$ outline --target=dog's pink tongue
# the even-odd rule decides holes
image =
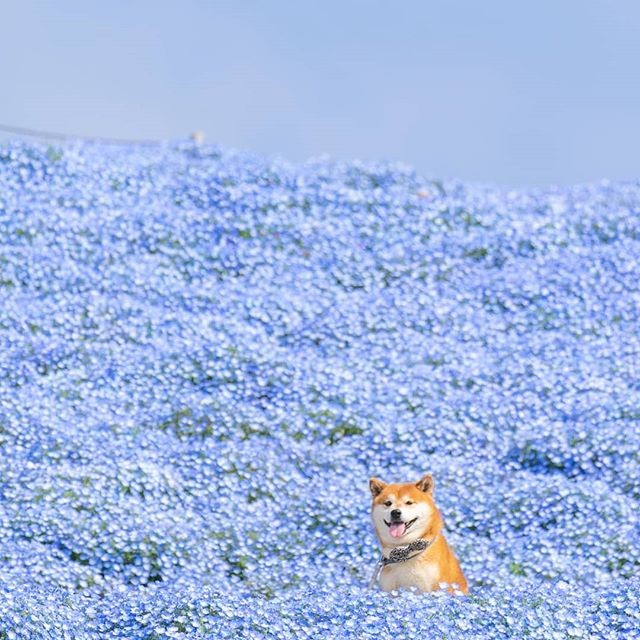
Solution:
[[[392,537],[397,538],[401,537],[405,531],[405,523],[394,523],[389,526],[389,532]]]

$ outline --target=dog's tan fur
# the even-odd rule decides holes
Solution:
[[[403,483],[387,484],[376,478],[371,478],[369,483],[372,496],[372,515],[375,531],[382,548],[383,554],[386,558],[395,546],[404,546],[420,538],[433,542],[426,550],[408,561],[385,566],[380,575],[380,587],[385,591],[414,587],[421,591],[427,592],[438,590],[440,583],[449,583],[449,591],[468,593],[468,586],[457,559],[443,535],[443,519],[435,504],[433,495],[434,485],[433,477],[428,473],[416,483]],[[391,521],[390,512],[399,509],[408,523],[416,517],[416,522],[399,537],[392,536],[387,522]]]

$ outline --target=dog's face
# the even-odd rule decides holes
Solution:
[[[406,545],[421,537],[429,527],[436,511],[433,495],[434,482],[431,475],[427,474],[416,483],[405,483],[387,484],[376,478],[371,478],[369,484],[373,500],[372,507],[372,519],[378,536],[382,544],[389,546]]]

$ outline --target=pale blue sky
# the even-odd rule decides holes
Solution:
[[[202,128],[211,142],[284,157],[296,161],[326,153],[335,158],[388,159],[407,162],[429,177],[452,177],[514,186],[564,184],[607,178],[640,178],[640,3],[636,0],[539,0],[535,2],[463,0],[325,0],[321,2],[276,0],[221,2],[199,0],[50,0],[2,0],[0,16],[0,123],[86,135],[144,138],[178,138]]]

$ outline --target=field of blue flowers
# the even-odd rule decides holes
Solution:
[[[0,639],[323,638],[640,638],[640,181],[527,191],[425,179],[403,165],[316,160],[299,165],[192,143],[121,147],[84,143],[52,146],[14,142],[0,148]],[[373,474],[390,482],[416,479],[432,471],[448,537],[469,580],[470,596],[387,594],[366,587],[379,553],[371,525],[368,479]]]

